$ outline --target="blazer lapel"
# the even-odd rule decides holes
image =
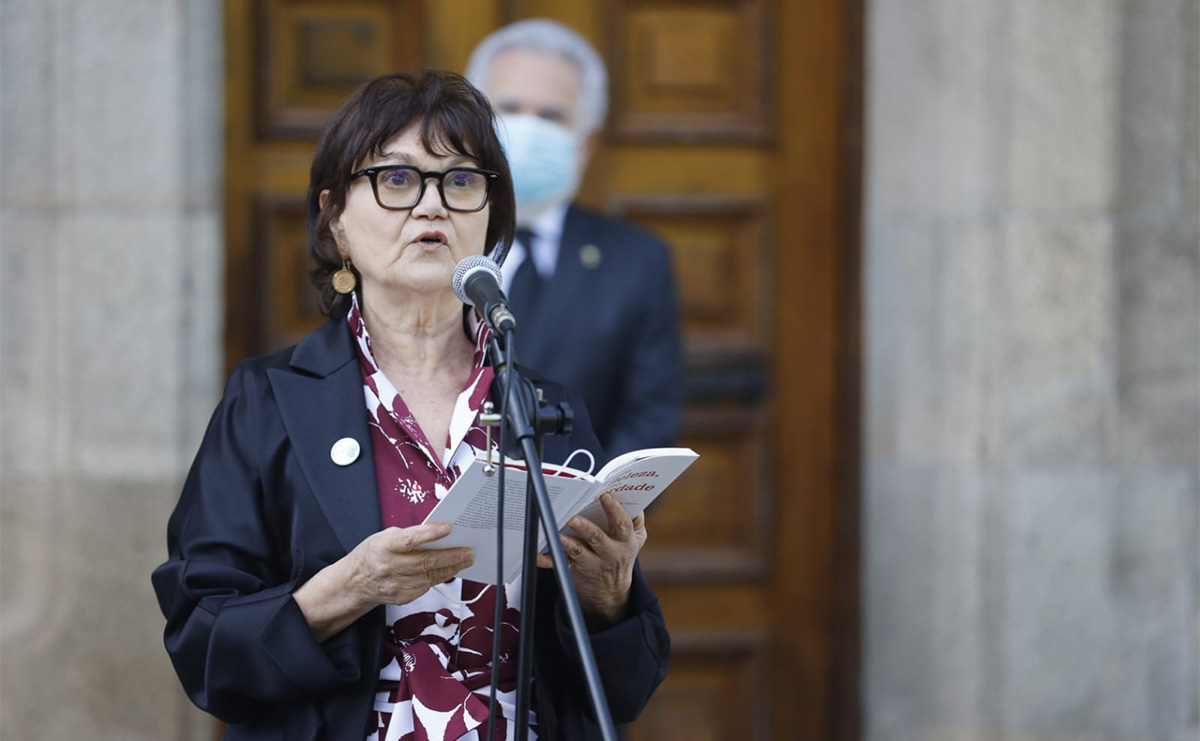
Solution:
[[[347,552],[381,528],[381,514],[361,376],[350,331],[344,320],[329,322],[298,345],[291,360],[291,370],[268,369],[268,377],[276,396],[283,420],[301,468],[321,509]],[[343,438],[349,438],[359,443],[359,456],[347,465],[338,465],[331,457],[332,445]]]

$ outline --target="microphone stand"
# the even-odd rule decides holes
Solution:
[[[494,335],[488,344],[498,387],[509,397],[500,401],[504,415],[488,415],[491,419],[480,418],[484,425],[502,424],[501,439],[505,441],[501,454],[501,466],[508,453],[509,441],[516,440],[528,469],[519,646],[516,727],[518,741],[527,741],[532,672],[534,615],[536,597],[538,525],[539,519],[548,541],[554,573],[572,630],[590,700],[604,741],[617,741],[616,733],[588,637],[588,633],[561,541],[542,470],[543,438],[545,434],[568,435],[574,420],[568,404],[562,403],[549,410],[538,389],[517,370],[515,358],[515,332],[511,328],[504,335],[504,347],[510,351],[507,358]]]

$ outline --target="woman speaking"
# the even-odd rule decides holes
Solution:
[[[554,579],[537,579],[532,709],[528,718],[515,718],[520,579],[499,588],[455,577],[473,558],[469,550],[436,547],[450,528],[424,519],[460,472],[488,444],[477,415],[488,397],[493,373],[485,354],[490,329],[452,290],[453,269],[465,256],[485,254],[501,263],[514,236],[514,203],[509,171],[486,99],[458,74],[428,71],[383,76],[368,83],[338,109],[317,144],[307,197],[307,222],[316,283],[329,321],[294,347],[241,363],[228,380],[168,526],[169,559],[151,577],[166,621],[165,644],[186,692],[198,706],[228,723],[227,739],[474,740],[514,738],[517,723],[530,723],[530,738],[581,740],[591,734],[590,705]],[[646,538],[644,523],[608,500],[608,531],[577,517],[570,523],[581,537],[562,536],[614,722],[632,721],[665,675],[669,641],[657,602],[635,561]],[[546,438],[546,460],[560,462],[577,447],[601,455],[582,405],[549,381],[540,382],[550,403],[570,400],[577,413],[572,436]],[[493,614],[503,610],[499,655],[493,655]],[[496,708],[489,716],[489,687],[498,684]]]

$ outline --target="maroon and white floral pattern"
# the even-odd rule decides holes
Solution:
[[[487,737],[488,690],[493,671],[498,671],[497,716],[492,719],[496,739],[515,739],[515,696],[520,594],[520,578],[500,589],[458,578],[439,585],[408,605],[386,605],[386,626],[372,730],[367,741],[476,741]],[[475,343],[474,369],[456,403],[447,439],[438,448],[431,445],[396,389],[378,368],[357,301],[353,299],[348,321],[357,343],[384,527],[406,527],[422,523],[465,466],[486,444],[486,433],[477,421],[478,411],[487,398],[493,374],[484,362],[490,329],[471,314]],[[492,661],[493,621],[497,597],[503,600],[503,621],[499,662]],[[530,739],[536,738],[536,725],[532,725]]]

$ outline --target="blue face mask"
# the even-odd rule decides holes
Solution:
[[[514,191],[519,220],[527,222],[547,207],[571,200],[579,184],[579,141],[576,134],[566,127],[529,114],[507,114],[501,116],[497,131],[512,172]]]

